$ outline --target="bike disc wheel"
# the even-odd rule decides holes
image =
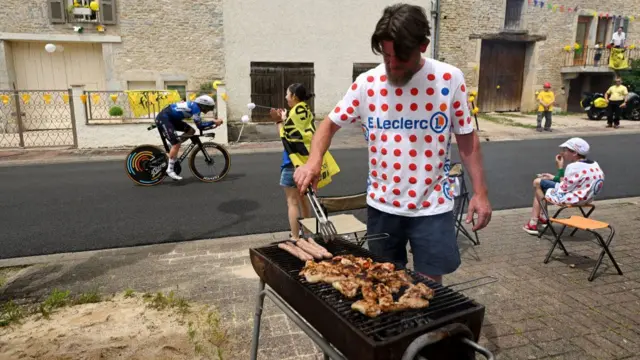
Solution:
[[[158,147],[153,145],[142,145],[135,148],[127,155],[125,163],[125,169],[128,176],[132,181],[139,185],[146,186],[152,186],[161,182],[166,175],[166,169],[168,165],[168,157],[165,152]]]
[[[189,167],[194,176],[200,180],[206,182],[217,182],[224,178],[227,174],[230,168],[230,156],[226,149],[219,144],[211,143],[204,143],[201,148],[198,147],[191,155],[189,159]],[[203,151],[204,148],[210,160],[209,162]]]

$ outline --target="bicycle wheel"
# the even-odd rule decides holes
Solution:
[[[125,169],[129,178],[137,184],[145,186],[151,186],[160,183],[166,175],[165,171],[168,165],[168,156],[163,150],[156,146],[152,145],[142,145],[133,149],[127,156],[125,163]]]
[[[216,182],[224,178],[228,173],[230,166],[230,156],[226,149],[220,145],[215,143],[206,143],[199,147],[191,154],[189,161],[189,167],[194,176],[205,182]],[[196,168],[196,157],[198,157],[198,165]],[[206,155],[202,152],[206,150]]]

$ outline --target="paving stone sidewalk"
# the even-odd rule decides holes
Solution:
[[[463,292],[486,306],[486,315],[480,343],[491,350],[498,359],[638,359],[640,352],[640,212],[640,197],[609,201],[599,201],[592,217],[612,223],[618,231],[611,248],[624,273],[620,277],[606,257],[593,283],[586,280],[600,251],[581,231],[573,239],[567,238],[565,244],[571,255],[568,259],[557,249],[550,263],[542,264],[550,245],[549,238],[541,240],[524,232],[521,227],[529,217],[528,209],[510,210],[495,212],[491,224],[480,233],[481,245],[473,246],[464,237],[459,239],[464,264],[457,272],[445,279],[445,285],[490,276],[497,278],[497,282]],[[0,260],[0,267],[32,264],[0,288],[0,301],[13,297],[39,298],[54,288],[79,292],[97,289],[104,293],[121,292],[128,288],[138,291],[174,291],[192,301],[213,304],[219,308],[224,324],[231,329],[232,347],[227,353],[234,359],[248,359],[258,281],[248,257],[248,249],[286,238],[285,233],[279,233],[177,243],[18,259]],[[321,359],[319,351],[303,332],[266,299],[261,335],[259,360],[302,360]]]

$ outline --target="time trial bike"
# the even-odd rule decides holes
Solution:
[[[230,168],[230,156],[227,150],[221,145],[212,141],[203,143],[199,138],[204,137],[214,139],[216,134],[212,131],[217,127],[216,125],[202,129],[196,129],[193,135],[180,134],[181,141],[191,140],[191,142],[179,157],[174,165],[174,172],[179,175],[181,171],[181,164],[188,156],[188,167],[195,177],[204,182],[218,182],[226,176]],[[127,156],[125,162],[125,169],[128,176],[134,183],[144,186],[152,186],[161,183],[167,175],[166,170],[168,165],[170,145],[159,129],[158,130],[164,146],[164,150],[155,145],[146,144],[135,147]],[[148,131],[155,129],[158,125],[154,124],[147,128]]]

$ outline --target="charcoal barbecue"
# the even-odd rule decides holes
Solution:
[[[348,299],[327,283],[309,283],[298,274],[304,266],[304,262],[279,248],[277,242],[266,246],[250,249],[250,257],[253,267],[260,279],[254,323],[251,359],[257,360],[260,326],[264,296],[268,297],[322,349],[325,359],[341,360],[346,359],[371,360],[475,359],[476,351],[488,359],[493,359],[493,355],[486,349],[477,344],[484,318],[485,307],[462,294],[432,281],[412,271],[407,270],[414,280],[425,284],[436,292],[427,308],[383,314],[375,318],[370,318],[351,309],[351,304],[358,299]],[[387,261],[346,239],[338,237],[328,242],[317,241],[334,255],[351,255],[368,258],[378,262]]]

